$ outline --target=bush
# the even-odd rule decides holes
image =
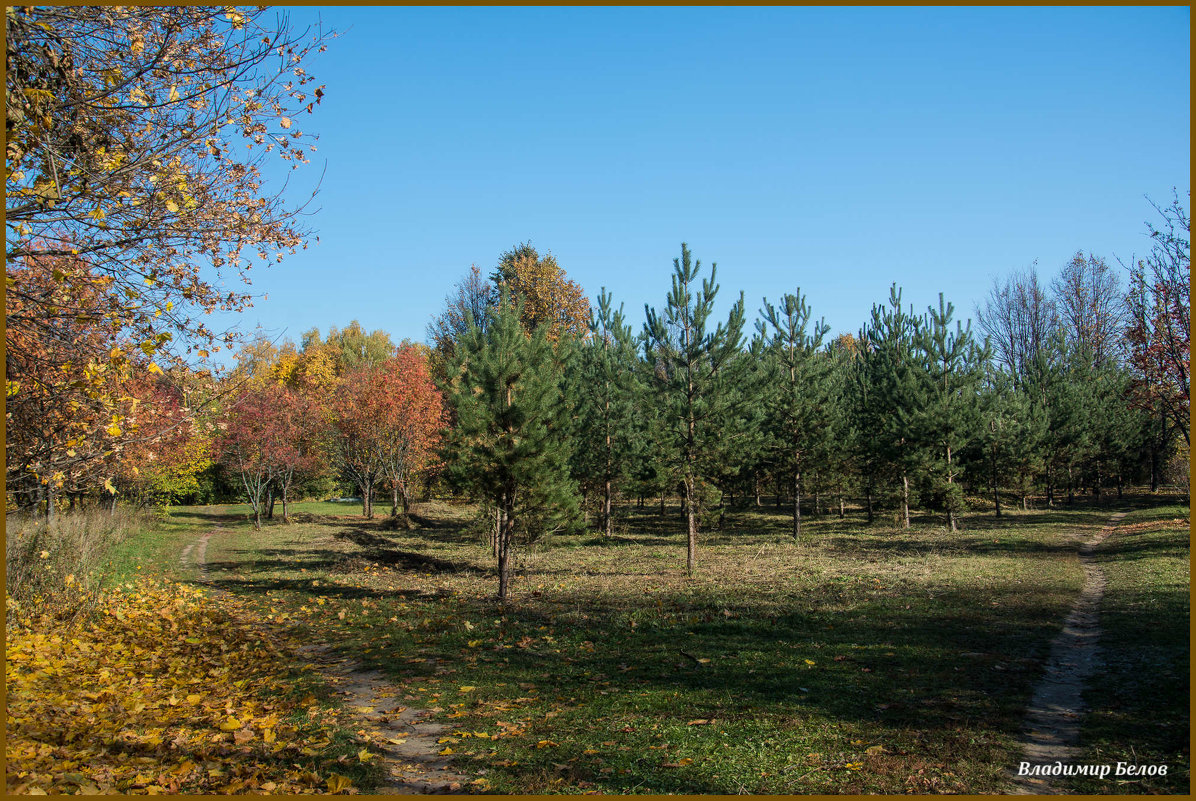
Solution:
[[[105,560],[111,549],[146,523],[146,513],[119,507],[114,512],[107,508],[92,507],[62,514],[49,526],[41,516],[12,513],[6,519],[7,622],[11,623],[26,611],[63,617],[73,617],[90,609],[103,582]]]

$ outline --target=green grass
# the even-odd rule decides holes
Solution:
[[[1108,778],[1105,782],[1077,778],[1072,787],[1080,792],[1157,793],[1188,793],[1190,789],[1190,649],[1189,507],[1163,506],[1131,513],[1098,554],[1107,585],[1100,616],[1104,634],[1100,643],[1104,669],[1095,677],[1084,697],[1090,711],[1081,733],[1085,762],[1102,764],[1167,765],[1167,776]]]
[[[226,527],[209,541],[208,558],[213,584],[256,606],[259,614],[387,672],[399,686],[403,704],[432,708],[455,729],[456,767],[485,776],[494,792],[780,793],[1000,792],[1009,788],[1003,771],[1015,763],[1023,711],[1050,645],[1083,581],[1073,536],[1098,529],[1116,507],[1077,507],[968,517],[963,532],[949,533],[938,518],[923,519],[910,531],[825,516],[807,519],[803,543],[791,543],[785,510],[749,508],[729,515],[722,531],[703,533],[696,577],[684,575],[684,546],[675,502],[662,520],[654,509],[624,508],[616,537],[565,536],[520,551],[513,598],[499,606],[491,558],[467,507],[432,502],[415,508],[420,529],[389,532],[348,504],[296,504],[300,523],[251,530],[244,507],[174,509],[158,565],[171,564],[168,551],[220,522]]]

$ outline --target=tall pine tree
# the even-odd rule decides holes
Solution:
[[[498,510],[496,547],[499,579],[498,598],[505,599],[509,592],[511,555],[518,535],[530,540],[550,530],[574,524],[577,514],[576,492],[568,472],[570,449],[562,403],[562,370],[543,326],[529,335],[520,324],[521,310],[504,291],[498,310],[492,315],[484,332],[474,324],[459,342],[445,395],[456,412],[457,422],[451,441],[453,474],[459,482],[488,498]]]
[[[775,463],[788,478],[792,492],[792,517],[794,542],[800,539],[802,516],[802,477],[812,458],[819,454],[827,436],[830,419],[828,382],[831,364],[829,357],[820,351],[823,337],[829,329],[824,320],[816,321],[809,332],[810,308],[798,288],[795,294],[787,294],[780,301],[779,310],[765,299],[757,327],[767,347],[765,352],[768,371],[767,392],[764,396],[766,418],[764,424]]]
[[[726,323],[707,329],[717,291],[716,265],[711,265],[710,279],[704,279],[696,292],[694,285],[699,276],[700,262],[693,260],[687,245],[682,243],[682,256],[674,261],[672,288],[661,313],[646,305],[645,356],[653,368],[656,396],[661,418],[661,434],[678,471],[685,494],[687,539],[687,572],[694,572],[699,522],[699,488],[712,468],[711,457],[720,451],[721,425],[733,414],[734,390],[748,363],[739,351],[744,323],[743,294],[733,306]]]

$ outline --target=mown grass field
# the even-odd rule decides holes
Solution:
[[[1098,529],[1117,508],[1135,509],[1123,524],[1149,523],[1139,536],[1115,538],[1104,557],[1110,584],[1108,628],[1124,657],[1092,692],[1106,701],[1147,667],[1164,665],[1168,680],[1143,686],[1125,706],[1099,709],[1085,736],[1101,760],[1135,749],[1173,762],[1161,791],[1187,789],[1187,754],[1175,745],[1187,736],[1187,538],[1150,522],[1186,519],[1187,509],[1129,496],[1121,503],[966,517],[963,530],[952,534],[935,518],[920,519],[910,531],[829,516],[808,519],[803,543],[791,542],[783,509],[751,508],[730,514],[722,531],[703,534],[697,575],[687,578],[676,503],[664,519],[654,509],[624,508],[616,536],[559,537],[520,552],[513,599],[498,606],[491,558],[469,507],[433,502],[416,507],[417,529],[391,531],[345,504],[296,504],[299,522],[252,531],[244,507],[177,508],[154,536],[125,549],[125,570],[185,575],[177,556],[199,533],[214,530],[207,553],[211,581],[270,621],[385,671],[401,689],[397,702],[432,709],[455,729],[445,745],[462,771],[484,777],[493,792],[800,793],[1000,792],[1009,788],[1005,771],[1015,763],[1023,711],[1048,649],[1083,581],[1074,539]],[[1138,647],[1142,618],[1166,616],[1146,651]],[[1143,788],[1106,786],[1084,790],[1124,792]]]

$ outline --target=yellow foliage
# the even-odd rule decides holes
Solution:
[[[10,794],[276,792],[282,794],[354,791],[349,779],[333,772],[337,760],[319,757],[331,739],[316,723],[289,723],[304,703],[288,693],[287,655],[247,623],[191,588],[145,582],[102,595],[92,621],[66,625],[47,617],[23,620],[9,626],[7,646],[7,789]],[[298,768],[303,754],[314,755],[328,771]]]

